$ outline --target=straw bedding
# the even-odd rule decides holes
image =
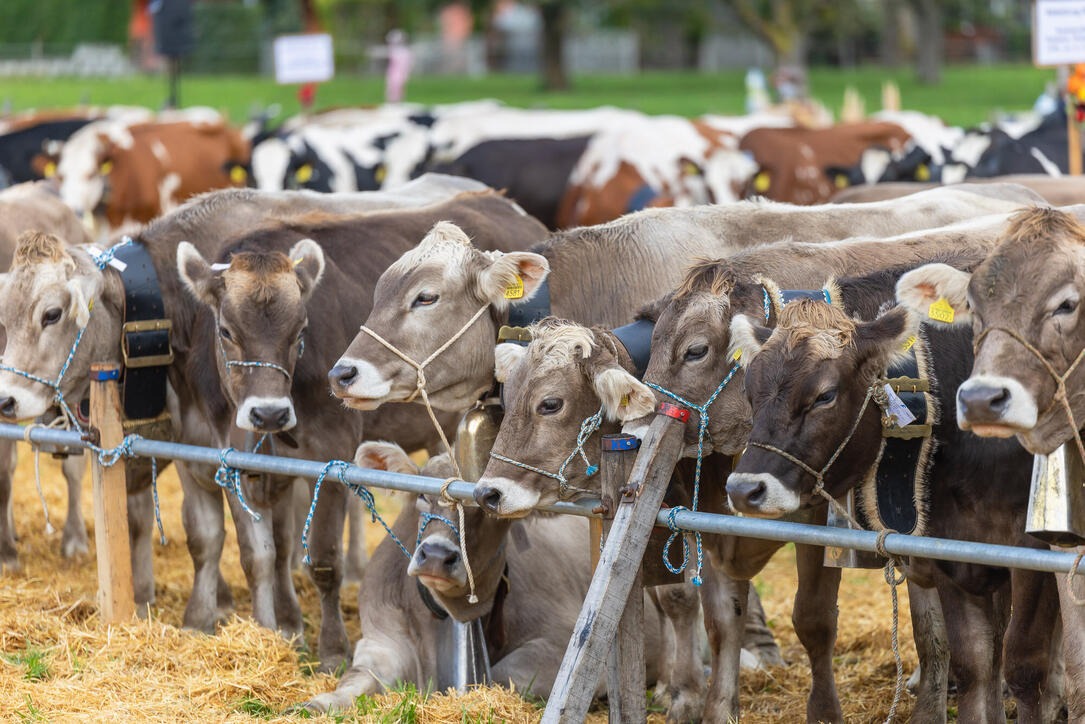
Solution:
[[[250,607],[230,522],[222,571],[233,588],[239,614],[212,637],[179,629],[192,573],[181,524],[181,491],[172,469],[161,477],[160,494],[168,545],[154,544],[157,607],[149,619],[109,628],[98,620],[94,603],[96,586],[93,556],[69,562],[58,555],[65,506],[64,485],[57,462],[42,456],[43,484],[56,532],[47,536],[34,485],[32,455],[22,445],[15,487],[15,515],[22,572],[7,575],[0,584],[0,709],[12,721],[293,721],[301,717],[286,713],[290,706],[335,685],[333,676],[312,674],[308,656],[244,618]],[[847,721],[883,721],[892,700],[894,667],[890,649],[890,600],[880,571],[845,571],[835,671]],[[795,584],[792,549],[780,552],[756,582],[788,666],[742,676],[742,702],[744,722],[791,722],[804,720],[809,669],[789,619]],[[535,722],[541,706],[497,686],[460,695],[433,694],[426,699],[410,691],[395,692],[362,702],[348,721],[401,722]],[[311,637],[320,617],[315,589],[301,574],[295,577]],[[902,586],[900,639],[908,672],[916,665],[905,591]],[[343,592],[344,614],[352,640],[358,636],[355,585]],[[84,508],[93,537],[89,474],[84,483]],[[366,539],[372,549],[383,530],[369,525]],[[605,722],[605,705],[596,705],[588,720]],[[907,694],[899,718],[906,721],[912,702]],[[394,501],[382,498],[386,511]]]

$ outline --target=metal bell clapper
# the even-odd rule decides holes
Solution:
[[[1046,543],[1065,546],[1076,546],[1085,543],[1085,467],[1074,444],[1068,443],[1061,446],[1049,455],[1035,455],[1032,476],[1029,503],[1026,520],[1026,532]]]
[[[477,483],[489,460],[489,455],[497,435],[504,412],[499,399],[495,397],[480,402],[465,413],[457,428],[454,449],[457,463],[464,480]]]
[[[827,546],[824,550],[824,558],[823,563],[825,567],[840,568],[873,569],[883,567],[884,562],[876,553],[846,548],[831,547]],[[826,525],[832,527],[847,529],[851,527],[847,518],[841,516],[836,513],[835,506],[828,506]],[[836,500],[848,513],[852,518],[856,518],[856,508],[854,491],[849,490],[845,497]]]

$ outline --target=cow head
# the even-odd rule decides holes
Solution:
[[[446,410],[465,410],[492,385],[493,347],[500,318],[510,303],[505,295],[521,288],[523,300],[532,297],[550,269],[544,256],[526,252],[482,252],[474,247],[465,233],[451,222],[438,222],[417,247],[403,255],[382,274],[375,287],[373,309],[364,326],[419,364],[456,337],[425,369],[428,395],[433,406]],[[371,411],[386,402],[405,401],[416,397],[417,370],[363,329],[329,373],[332,391],[350,407]],[[471,319],[483,306],[489,307],[472,323]]]
[[[980,436],[1008,437],[1015,435],[1031,453],[1048,454],[1073,435],[1065,411],[1055,397],[1056,381],[1039,357],[1025,346],[1025,342],[1039,353],[1059,375],[1064,375],[1085,347],[1085,315],[1081,310],[1081,299],[1085,292],[1085,230],[1073,217],[1057,209],[1037,208],[1016,213],[995,251],[970,274],[939,264],[925,265],[903,276],[897,286],[898,299],[921,316],[927,316],[933,304],[944,303],[953,309],[953,323],[972,325],[977,350],[971,375],[957,390],[957,425]],[[1085,411],[1085,363],[1079,365],[1066,382],[1070,405],[1079,426]]]
[[[264,433],[290,429],[298,423],[290,390],[295,366],[301,353],[308,320],[307,302],[324,272],[324,256],[320,246],[310,239],[302,239],[286,255],[276,251],[247,251],[234,254],[225,270],[218,271],[202,257],[193,245],[183,241],[178,247],[177,261],[180,277],[193,295],[212,309],[217,323],[220,377],[226,395],[236,408],[235,424],[238,428]]]
[[[120,301],[124,294],[105,296],[107,280],[85,251],[68,248],[54,236],[37,232],[25,232],[18,240],[11,271],[0,276],[0,320],[7,334],[3,365],[55,383],[67,363],[60,389],[73,409],[87,394],[90,362],[117,361],[120,329]],[[53,404],[55,391],[46,385],[4,369],[0,374],[0,415],[9,420],[29,420],[44,414]]]
[[[643,381],[657,385],[697,405],[704,405],[734,368],[736,353],[741,358],[745,351],[733,342],[730,332],[731,318],[739,312],[758,316],[763,308],[763,289],[759,284],[741,283],[727,261],[703,262],[691,268],[679,289],[648,309],[646,315],[656,320],[649,363]],[[742,369],[735,369],[732,377],[718,394],[709,409],[708,434],[714,451],[734,456],[743,450],[749,431],[749,405],[742,392]],[[686,456],[696,455],[699,413],[691,410],[691,421],[686,427]],[[646,417],[628,422],[623,430],[641,438],[646,431],[651,419]],[[671,396],[656,392],[658,401],[675,402]]]
[[[569,458],[563,473],[569,484],[581,489],[590,484],[583,458],[574,453],[582,423],[602,408],[604,416],[599,432],[617,431],[614,422],[649,414],[654,403],[652,392],[629,372],[634,367],[623,347],[609,332],[549,318],[532,327],[532,340],[528,347],[500,343],[495,351],[497,379],[504,383],[505,415],[492,452],[556,475]],[[476,502],[489,513],[503,517],[520,517],[557,501],[563,492],[558,480],[496,458],[491,458],[476,488]],[[598,465],[599,445],[595,433],[583,444],[583,451],[592,465]]]
[[[905,342],[915,329],[914,317],[904,307],[896,307],[870,322],[855,322],[823,301],[797,300],[784,307],[775,331],[761,326],[745,315],[735,317],[730,335],[743,349],[746,368],[746,389],[753,415],[750,443],[727,483],[727,493],[735,509],[746,515],[775,518],[821,500],[814,497],[815,478],[795,462],[761,445],[774,446],[803,462],[813,470],[821,471],[844,441],[849,440],[825,474],[825,489],[836,498],[860,482],[877,457],[881,440],[880,410],[873,401],[862,407],[871,385],[903,350]]]
[[[56,165],[56,176],[59,182],[61,199],[79,216],[89,221],[106,201],[111,177],[118,168],[118,156],[134,145],[134,137],[124,124],[113,121],[99,121],[86,126],[71,136],[61,149],[59,159]]]

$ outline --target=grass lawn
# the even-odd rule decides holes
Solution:
[[[408,86],[408,99],[429,104],[492,97],[516,106],[578,108],[609,104],[656,114],[669,113],[691,116],[707,112],[738,114],[744,112],[744,71],[720,73],[648,72],[633,76],[594,75],[575,78],[572,90],[560,93],[542,93],[535,76],[499,75],[476,78],[450,77],[417,77]],[[988,119],[993,111],[1028,109],[1055,72],[1026,65],[992,66],[955,66],[945,69],[943,82],[937,86],[920,86],[910,68],[892,72],[874,66],[854,70],[812,69],[811,74],[812,93],[838,114],[846,85],[854,85],[866,99],[868,112],[880,108],[880,83],[892,77],[900,85],[903,107],[936,114],[952,125],[972,125]],[[14,109],[72,105],[82,102],[97,104],[135,104],[159,108],[166,95],[165,78],[142,76],[117,80],[93,78],[0,78],[0,101],[10,101]],[[252,104],[281,103],[287,114],[298,110],[294,86],[277,86],[272,78],[252,76],[189,76],[182,80],[181,100],[184,105],[207,105],[222,109],[237,122],[245,118]],[[382,77],[340,76],[318,89],[317,107],[379,103],[383,94]]]

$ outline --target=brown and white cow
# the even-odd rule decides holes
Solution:
[[[130,230],[176,208],[192,196],[212,189],[246,185],[249,149],[238,132],[221,121],[171,119],[145,123],[103,120],[89,124],[72,135],[62,148],[56,170],[62,199],[88,224],[101,225],[104,237],[111,231]]]
[[[902,278],[897,291],[901,303],[924,315],[933,303],[944,298],[954,310],[954,324],[972,328],[975,341],[975,356],[970,375],[958,388],[955,403],[957,425],[983,437],[1015,437],[1030,453],[1047,455],[1061,444],[1072,444],[1085,411],[1081,365],[1074,366],[1085,347],[1085,325],[1079,303],[1085,286],[1085,229],[1077,206],[1066,209],[1038,209],[1018,214],[994,251],[970,274],[935,265],[920,268]],[[1063,620],[1067,702],[1071,721],[1085,719],[1085,614],[1063,580],[1058,581]],[[1074,422],[1057,395],[1056,374],[1065,381],[1065,398]]]
[[[752,130],[742,138],[739,148],[752,154],[759,167],[749,187],[749,193],[775,200],[801,204],[814,204],[828,202],[837,189],[825,169],[836,167],[847,167],[858,163],[864,150],[874,145],[894,151],[900,150],[910,137],[908,132],[896,124],[884,122],[860,122],[819,129],[793,128],[760,128]]]
[[[761,326],[758,317],[737,316],[732,323],[731,342],[746,369],[745,388],[752,410],[752,429],[747,450],[728,479],[727,494],[740,514],[773,518],[823,503],[814,488],[820,481],[829,495],[839,498],[862,483],[881,456],[882,407],[867,402],[895,359],[907,354],[908,340],[923,337],[935,394],[944,409],[952,406],[957,386],[968,374],[972,336],[969,330],[919,327],[919,317],[898,306],[868,321],[852,318],[821,300],[797,300],[784,307],[774,330]],[[922,559],[910,566],[911,576],[937,589],[944,614],[962,721],[1002,721],[1004,716],[1000,670],[1016,700],[1019,718],[1030,721],[1052,721],[1059,708],[1046,677],[1057,624],[1058,598],[1051,574]],[[963,433],[946,416],[933,420],[932,440],[937,450],[926,481],[928,499],[918,503],[927,535],[1035,548],[1044,545],[1024,533],[1031,456],[1011,440],[979,440]],[[883,278],[860,293],[871,297],[868,308],[880,303],[896,286]],[[819,482],[795,459],[824,476]]]
[[[395,522],[392,530],[411,552],[410,560],[389,536],[380,543],[358,593],[362,637],[355,647],[353,662],[334,692],[318,695],[303,706],[320,711],[351,709],[358,695],[378,693],[399,683],[412,682],[421,689],[436,685],[449,665],[449,652],[439,650],[439,630],[445,622],[423,601],[418,584],[424,585],[437,606],[459,622],[482,618],[493,680],[525,694],[548,698],[591,577],[587,520],[571,516],[538,516],[514,523],[520,530],[510,534],[510,522],[489,518],[477,509],[467,509],[463,531],[455,531],[443,522],[423,515],[436,511],[445,518],[450,513],[432,501],[412,496]],[[355,463],[363,467],[417,475],[419,468],[396,445],[368,442],[358,448]],[[465,535],[479,599],[475,604],[466,603],[467,582],[458,547],[453,540],[460,532]],[[659,618],[656,605],[645,605],[646,652],[660,653]],[[420,472],[430,477],[446,477],[453,472],[446,454],[431,458]],[[660,670],[661,656],[646,656],[648,682],[673,673]],[[605,691],[601,681],[595,693]]]

